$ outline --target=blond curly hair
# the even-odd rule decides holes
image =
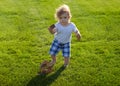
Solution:
[[[69,17],[69,19],[72,17],[69,6],[65,4],[62,5],[56,9],[55,18],[57,20],[59,20],[61,15],[64,13],[67,13]]]

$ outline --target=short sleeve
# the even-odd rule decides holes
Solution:
[[[75,24],[73,22],[72,24],[73,28],[73,32],[79,31],[78,30]]]

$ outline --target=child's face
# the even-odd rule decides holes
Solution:
[[[59,22],[63,25],[67,25],[69,22],[69,17],[67,13],[63,13],[59,18]]]

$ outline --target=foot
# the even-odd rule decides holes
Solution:
[[[67,68],[68,66],[68,64],[64,64],[64,67]]]

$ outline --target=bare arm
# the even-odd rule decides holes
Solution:
[[[81,35],[79,31],[77,31],[75,32],[77,40],[79,40],[80,42],[81,36]]]
[[[50,25],[48,29],[51,34],[54,34],[56,32],[55,25],[53,23],[51,26]]]

